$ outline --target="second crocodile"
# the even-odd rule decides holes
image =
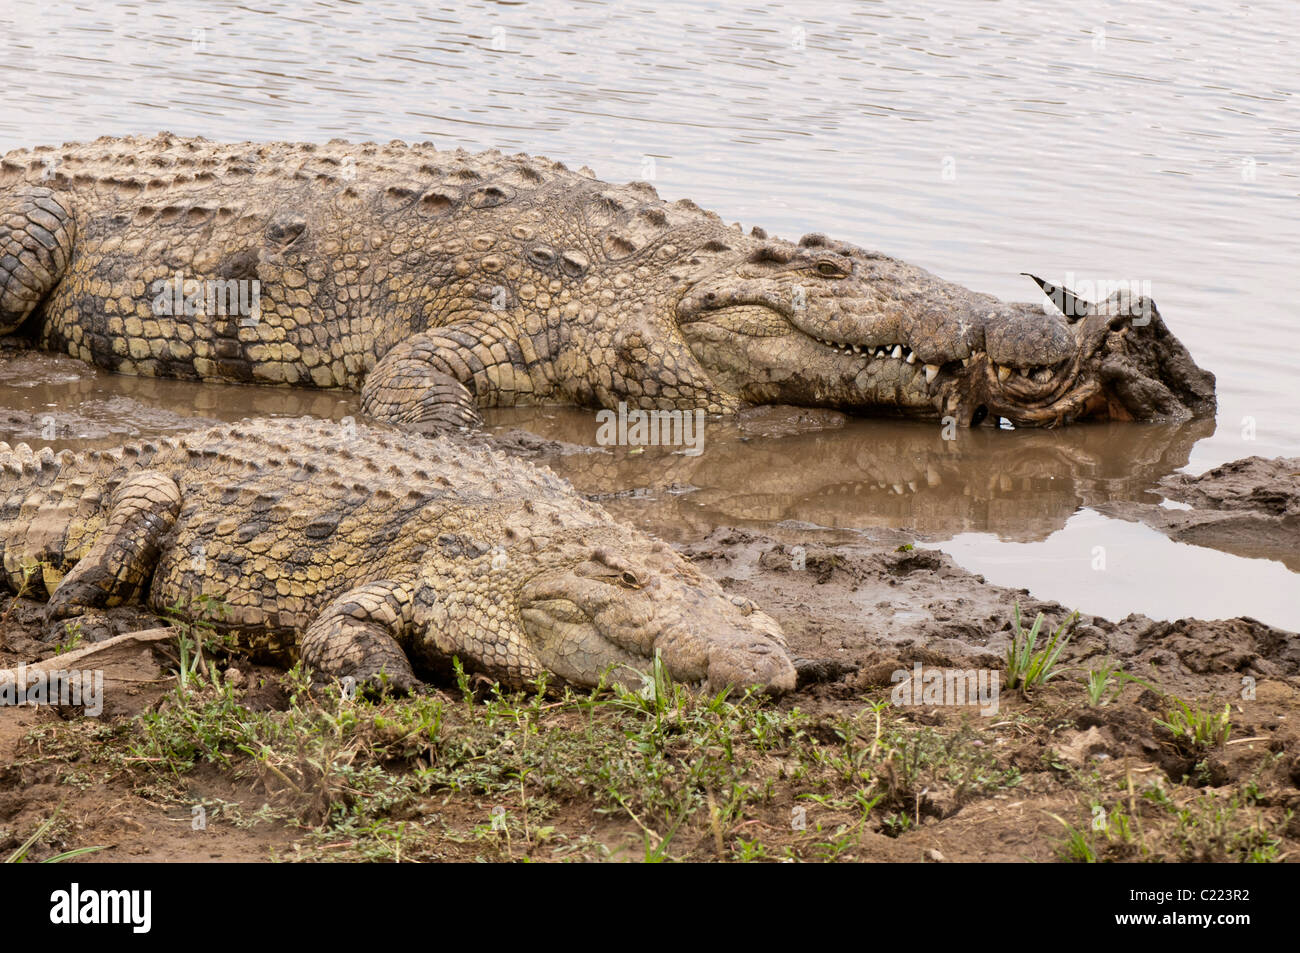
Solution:
[[[594,687],[602,678],[636,684],[658,654],[672,678],[718,688],[758,685],[775,694],[795,688],[796,673],[778,624],[745,598],[732,598],[667,545],[615,520],[549,471],[460,440],[401,437],[370,428],[303,418],[250,420],[180,437],[81,454],[0,445],[0,556],[10,589],[48,595],[50,616],[58,620],[133,601],[159,612],[174,607],[191,620],[214,601],[225,608],[219,624],[267,642],[295,643],[300,657],[321,673],[406,689],[417,684],[412,663],[437,671],[456,656],[469,669],[518,687],[546,675],[551,682]]]

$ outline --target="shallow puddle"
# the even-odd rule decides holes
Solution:
[[[1300,576],[1275,560],[1253,559],[1172,540],[1146,525],[1110,518],[1085,507],[1045,540],[1029,543],[1002,540],[983,533],[961,533],[938,546],[966,569],[983,574],[992,584],[1027,588],[1038,598],[1055,599],[1072,608],[1116,620],[1135,610],[1156,619],[1194,618],[1212,620],[1245,615],[1292,631],[1300,630]]]

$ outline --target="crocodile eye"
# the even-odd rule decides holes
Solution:
[[[633,589],[637,589],[641,588],[640,582],[635,574],[629,571],[623,571],[619,577],[619,583],[626,588]]]
[[[815,269],[818,274],[824,277],[840,278],[845,276],[844,270],[835,262],[827,260],[822,260],[816,264]]]

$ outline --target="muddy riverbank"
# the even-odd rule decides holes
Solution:
[[[664,536],[732,593],[751,598],[781,622],[809,680],[777,703],[717,707],[691,694],[643,708],[623,700],[500,700],[484,686],[436,685],[426,697],[363,706],[352,713],[238,652],[212,652],[209,672],[178,693],[179,648],[174,638],[98,659],[106,677],[102,716],[88,719],[75,709],[0,708],[0,850],[14,850],[52,818],[28,852],[35,858],[82,846],[102,847],[95,859],[642,858],[648,844],[665,856],[700,859],[1051,860],[1288,859],[1300,841],[1300,643],[1291,631],[1244,613],[1217,621],[1089,612],[1087,606],[989,582],[942,550],[975,533],[1025,546],[1056,538],[1085,509],[1257,565],[1296,567],[1297,460],[1246,459],[1194,476],[1180,471],[1211,424],[1080,428],[1069,434],[979,431],[946,442],[923,426],[854,420],[832,413],[771,407],[709,426],[703,454],[596,445],[591,413],[540,408],[489,415],[492,438],[512,452],[554,468],[622,518]],[[256,414],[314,414],[339,420],[357,413],[353,395],[109,378],[70,359],[11,351],[0,364],[0,439],[80,450]],[[10,668],[92,645],[92,639],[158,625],[147,613],[123,608],[70,644],[49,644],[39,604],[0,600],[0,665]],[[1005,683],[1017,604],[1027,625],[1041,611],[1049,631],[1081,609],[1055,679],[1027,693]],[[919,671],[997,673],[1002,688],[994,704],[893,704]],[[648,746],[654,757],[611,776],[624,745]]]
[[[211,656],[215,684],[194,681],[178,696],[174,642],[105,659],[106,709],[98,720],[68,709],[0,708],[0,850],[13,850],[54,812],[58,820],[31,848],[34,858],[81,846],[101,846],[97,860],[393,858],[389,837],[400,824],[407,858],[641,859],[649,829],[666,856],[700,859],[1037,860],[1286,860],[1300,844],[1300,644],[1293,634],[1245,617],[1223,621],[1079,618],[1060,657],[1061,675],[1029,693],[1003,687],[990,704],[896,704],[900,674],[987,670],[1004,679],[1016,604],[1027,622],[1041,611],[1049,629],[1067,620],[1070,608],[985,582],[941,552],[912,548],[903,534],[861,535],[793,527],[767,533],[722,526],[680,549],[728,590],[755,600],[783,624],[794,656],[820,660],[814,679],[775,704],[719,712],[699,697],[648,710],[618,702],[496,701],[483,685],[468,708],[455,684],[440,684],[427,697],[358,707],[340,729],[337,700],[313,700],[281,672],[232,654]],[[710,751],[747,794],[735,795],[684,779],[671,809],[633,782],[647,766],[615,779],[607,774],[596,725],[607,728],[620,758],[642,733],[664,747],[654,770],[680,771]],[[0,661],[6,668],[53,654],[41,640],[38,605],[0,603]],[[321,807],[315,784],[347,806],[351,787],[370,792],[378,776],[389,798],[365,813],[365,830]],[[348,742],[328,756],[348,760],[318,776],[305,766],[316,733],[332,725]],[[249,757],[238,735],[260,719],[295,725]],[[1173,729],[1181,706],[1228,735],[1199,742]],[[136,610],[114,610],[120,630],[151,624]],[[695,739],[698,719],[727,731],[725,738]],[[1109,670],[1114,674],[1090,697],[1087,680]],[[526,780],[497,781],[506,769],[522,771]],[[202,830],[190,829],[196,806],[207,819]],[[433,705],[437,727],[422,727]]]

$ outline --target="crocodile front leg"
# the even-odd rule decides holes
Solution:
[[[533,393],[533,384],[524,352],[517,343],[498,328],[483,322],[464,321],[415,335],[392,348],[368,375],[361,392],[363,412],[374,418],[429,433],[459,428],[477,429],[483,423],[478,407],[507,405],[529,399]]]
[[[354,588],[327,604],[300,640],[299,653],[303,662],[325,674],[341,678],[351,677],[363,688],[403,692],[412,691],[420,685],[400,642],[410,634],[412,622],[412,596],[406,584],[389,579]]]
[[[50,597],[48,610],[50,619],[61,619],[81,614],[87,610],[121,605],[137,598],[152,575],[161,549],[161,540],[172,530],[181,508],[181,491],[174,480],[158,471],[145,471],[133,474],[121,483],[111,500],[107,524],[87,553],[63,579]]]

